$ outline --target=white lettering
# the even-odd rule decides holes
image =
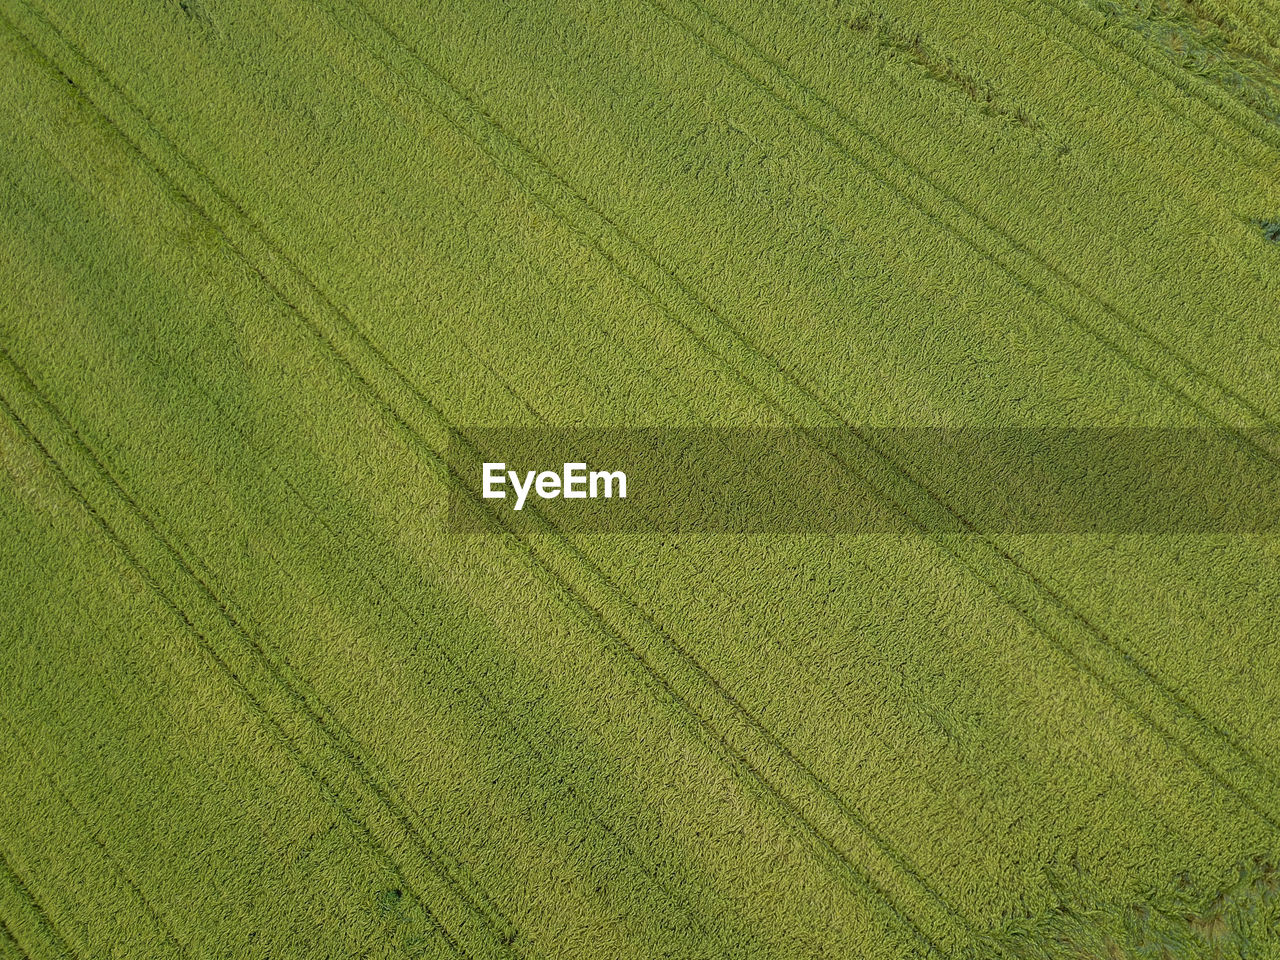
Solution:
[[[506,497],[505,491],[495,489],[495,485],[500,486],[505,483],[504,473],[506,464],[502,462],[495,463],[485,462],[483,466],[483,497],[489,499]]]
[[[621,471],[591,471],[590,476],[590,497],[597,498],[597,485],[600,480],[604,482],[604,498],[611,498],[613,494],[613,487],[616,480],[619,490],[619,498],[626,498],[626,474]]]
[[[535,471],[532,470],[527,473],[524,485],[521,486],[519,478],[515,471],[508,472],[511,479],[512,485],[516,492],[516,501],[514,509],[518,511],[522,509],[528,494],[533,486],[535,479]]]
[[[586,487],[586,464],[581,462],[563,464],[564,474],[563,497],[569,499],[586,498],[588,495]],[[574,485],[581,484],[580,488]]]
[[[502,499],[507,497],[505,487],[509,484],[514,493],[514,510],[522,510],[530,494],[535,491],[541,499],[553,499],[559,496],[569,499],[627,497],[627,477],[624,471],[588,471],[586,462],[567,462],[563,464],[563,474],[553,470],[537,471],[531,470],[522,475],[514,470],[505,470],[507,464],[502,462],[484,462],[483,467],[482,495],[486,499]]]
[[[536,486],[538,495],[545,500],[557,497],[560,491],[561,479],[555,471],[544,471],[538,474]]]

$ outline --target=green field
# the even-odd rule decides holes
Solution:
[[[853,431],[868,427],[1196,427],[1220,431],[1262,464],[1280,464],[1280,0],[616,0],[331,0],[258,4],[239,0],[0,0],[0,957],[151,958],[1064,958],[1280,958],[1280,533],[1021,534],[965,521],[962,534],[940,533],[931,515],[951,515],[892,442],[811,453],[866,481],[914,533],[576,533],[546,516],[463,535],[449,523],[449,498],[465,485],[446,452],[492,428],[691,428]]]

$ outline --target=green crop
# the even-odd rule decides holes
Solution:
[[[865,427],[1200,427],[1219,432],[1260,464],[1280,464],[1280,8],[1275,0],[1193,2],[665,0],[627,2],[116,0],[0,1],[0,957],[1019,958],[1276,958],[1280,947],[1280,538],[1272,534],[1013,534],[979,526],[922,481],[905,444],[826,442]],[[465,485],[447,451],[509,459],[476,444],[489,428],[694,428],[791,430],[817,464],[867,485],[908,534],[568,532],[530,496],[518,525],[495,513],[484,532],[457,532],[449,502]]]

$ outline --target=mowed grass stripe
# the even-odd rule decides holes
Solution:
[[[861,842],[848,835],[850,811],[828,786],[790,755],[783,744],[754,719],[664,631],[593,564],[586,571],[612,591],[633,625],[646,625],[660,634],[646,638],[665,661],[665,670],[656,667],[611,624],[611,620],[569,584],[564,575],[521,539],[524,551],[558,589],[566,591],[589,621],[597,626],[665,692],[674,707],[694,726],[733,772],[746,777],[806,839],[845,878],[882,903],[911,929],[924,947],[936,953],[943,953],[934,937],[940,935],[969,939],[972,932],[967,921],[942,899],[894,849],[877,845],[874,835]],[[352,337],[356,348],[373,355],[362,363],[377,363],[392,374],[399,388],[411,391],[419,405],[430,412],[439,434],[464,437],[380,352],[263,231],[234,201],[224,197],[206,174],[199,173],[111,80],[102,74],[102,79],[148,128],[150,137],[161,141],[226,206],[248,222],[248,233],[267,245],[301,287],[297,299],[279,294],[292,311],[315,331],[314,322],[295,303],[319,300],[328,311],[326,330],[316,332],[332,357],[349,370],[361,388],[400,429],[406,431],[427,460],[447,471],[452,483],[460,482],[422,433],[416,431],[355,366],[335,341]],[[922,894],[918,912],[930,914],[934,933],[927,933],[883,886],[897,876]],[[745,755],[753,748],[774,754],[773,763],[787,774],[786,793]],[[672,673],[685,673],[685,681],[698,685],[707,704],[698,709],[665,678]],[[873,874],[844,850],[851,845],[883,862]],[[825,815],[835,822],[824,831],[813,824],[804,809],[811,806],[826,807]],[[581,563],[586,559],[569,540],[548,524],[561,548],[569,551],[571,560]],[[212,219],[198,202],[193,208],[212,221],[239,253],[225,226]],[[263,266],[250,264],[273,290],[280,292],[263,271]],[[719,714],[717,728],[702,713],[710,707]],[[101,69],[72,48],[71,53],[99,74]],[[866,834],[866,821],[859,815],[852,828]],[[160,176],[166,176],[153,159],[144,157]],[[118,128],[121,117],[117,114],[111,125]],[[796,795],[809,799],[798,805]]]
[[[947,524],[982,537],[981,550],[974,552],[971,544],[939,543],[1078,667],[1103,685],[1165,742],[1176,745],[1210,780],[1226,788],[1273,829],[1280,830],[1280,817],[1264,798],[1273,795],[1277,775],[1257,753],[1232,732],[1199,711],[1139,660],[1136,654],[1108,636],[1032,570],[964,518],[913,475],[909,468],[863,439],[875,459],[891,465],[891,475],[873,483],[882,492],[907,487],[888,499],[927,536]],[[440,90],[427,89],[432,103],[450,106],[449,119],[459,126],[454,110],[462,110],[465,130],[482,150],[581,238],[617,267],[620,252],[631,254],[622,275],[642,286],[652,302],[707,350],[770,402],[789,388],[809,401],[800,415],[775,406],[791,423],[812,422],[815,412],[821,421],[862,434],[809,385],[749,341],[736,326],[549,168],[420,57],[413,54]],[[714,334],[726,331],[745,350],[737,357],[727,360]],[[773,366],[772,383],[764,385],[741,371],[762,362]],[[1251,777],[1242,785],[1225,771],[1238,771],[1242,760],[1264,778]],[[1156,699],[1145,703],[1124,691],[1125,686],[1151,687]],[[1219,756],[1205,758],[1191,744],[1207,737]],[[521,159],[538,164],[530,178],[512,171]],[[690,314],[712,322],[712,329],[692,330],[686,319]],[[843,457],[839,465],[866,480],[868,474]],[[665,298],[653,288],[663,280],[677,291]],[[574,222],[573,213],[581,214],[595,229],[585,228]],[[1014,582],[1010,585],[1002,564],[1012,567]],[[600,246],[607,236],[619,252]],[[683,300],[684,312],[671,305],[671,300]],[[660,277],[650,286],[638,277]],[[1168,392],[1186,397],[1174,385]],[[402,43],[382,27],[395,44]],[[493,150],[505,148],[501,158]],[[1101,645],[1101,655],[1090,646]]]

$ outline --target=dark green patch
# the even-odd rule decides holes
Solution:
[[[1251,110],[1273,123],[1280,124],[1280,51],[1271,30],[1218,10],[1196,0],[1104,0],[1093,4],[1111,22],[1138,33],[1182,69],[1217,85]]]
[[[906,59],[918,68],[931,80],[959,92],[983,115],[1035,131],[1041,129],[1041,124],[1027,109],[928,43],[922,34],[880,12],[862,12],[848,22],[851,28],[874,39],[886,53]]]
[[[1256,226],[1263,231],[1265,237],[1270,241],[1276,243],[1280,243],[1280,220],[1272,220],[1258,219],[1253,221]]]
[[[1175,958],[1183,960],[1265,956],[1262,950],[1275,943],[1280,930],[1280,874],[1274,858],[1258,856],[1238,865],[1235,879],[1206,896],[1194,888],[1187,874],[1173,879],[1168,886],[1140,902],[1118,901],[1086,874],[1076,871],[1067,878],[1055,875],[1052,885],[1059,903],[1042,915],[1013,920],[991,941],[1004,955],[1031,960],[1068,957],[1084,960],[1119,960],[1123,958]]]

